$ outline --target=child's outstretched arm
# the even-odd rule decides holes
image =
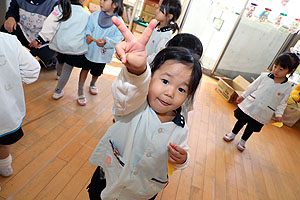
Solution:
[[[116,45],[116,54],[125,66],[123,66],[121,71],[118,76],[115,80],[112,85],[112,92],[114,100],[114,112],[115,116],[122,116],[131,113],[141,107],[146,101],[148,92],[148,88],[150,81],[151,77],[151,73],[150,69],[146,65],[146,53],[145,46],[155,26],[155,21],[149,24],[149,28],[147,28],[139,39],[135,39],[131,32],[130,32],[122,22],[118,20],[118,18],[113,17],[112,19],[114,23],[118,28],[126,40]]]
[[[39,32],[39,36],[28,45],[31,47],[39,48],[42,45],[48,42],[53,38],[57,31],[59,26],[60,21],[59,23],[58,21],[60,17],[59,11],[58,10],[58,6],[56,6],[53,10],[51,14],[47,17],[43,24],[42,30]]]
[[[143,73],[146,69],[146,61],[147,55],[145,47],[157,23],[156,20],[152,20],[141,36],[137,40],[133,35],[127,28],[124,23],[121,22],[117,17],[113,17],[112,20],[124,37],[125,41],[122,42],[116,45],[116,53],[119,58],[123,64],[127,67],[128,71],[134,74],[138,75]]]

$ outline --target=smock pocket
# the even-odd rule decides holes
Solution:
[[[148,190],[150,197],[151,195],[153,196],[162,190],[168,185],[169,181],[168,175],[166,179],[164,179],[156,177],[151,178],[149,181],[149,186]]]
[[[117,146],[112,139],[108,138],[106,138],[106,139],[100,146],[99,150],[95,156],[102,160],[101,161],[100,165],[103,169],[105,173],[105,177],[108,185],[112,184],[114,181],[118,180],[120,174],[124,167],[126,162],[124,160],[121,154],[120,154]]]

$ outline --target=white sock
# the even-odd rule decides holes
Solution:
[[[2,169],[6,169],[11,166],[12,161],[12,157],[10,153],[8,157],[4,159],[0,159],[0,171]]]

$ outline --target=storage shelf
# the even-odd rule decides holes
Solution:
[[[123,4],[129,6],[134,7],[135,5],[136,4],[128,1],[123,1]]]

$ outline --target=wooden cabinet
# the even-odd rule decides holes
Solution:
[[[158,7],[159,1],[160,0],[145,0],[144,3],[141,15],[141,17],[144,21],[145,22],[149,23],[151,20],[155,18],[155,13]]]

